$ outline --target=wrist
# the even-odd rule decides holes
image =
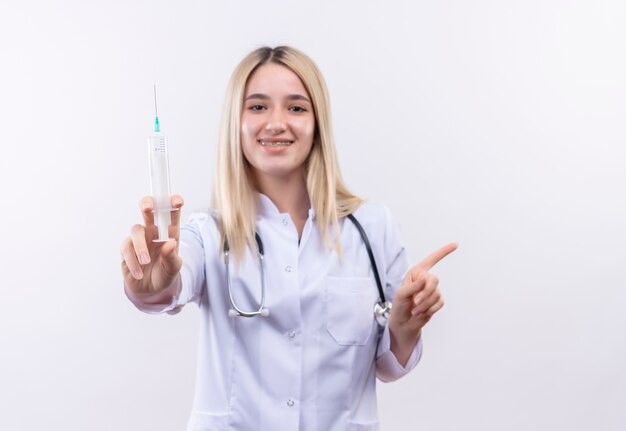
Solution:
[[[421,336],[421,329],[416,331],[414,330],[395,330],[390,327],[390,338],[391,342],[401,346],[405,346],[409,345],[412,349],[417,342]]]
[[[421,329],[416,331],[414,330],[399,330],[389,325],[390,345],[390,350],[395,356],[399,364],[405,367],[411,355],[421,336]]]
[[[178,296],[182,286],[180,274],[178,274],[171,285],[162,290],[150,292],[148,291],[137,292],[124,282],[124,286],[127,294],[131,299],[134,299],[144,304],[155,305],[161,304],[162,305],[170,304],[172,302],[173,298]]]

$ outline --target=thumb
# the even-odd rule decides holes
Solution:
[[[408,299],[414,297],[412,296],[422,290],[425,286],[426,282],[426,277],[422,274],[413,275],[411,272],[407,273],[403,282],[396,292],[396,297],[404,299]]]

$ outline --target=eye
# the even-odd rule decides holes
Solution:
[[[261,111],[266,108],[264,107],[266,106],[259,104],[254,104],[247,107],[252,111]]]
[[[288,108],[293,112],[304,112],[307,110],[301,106],[295,105]]]

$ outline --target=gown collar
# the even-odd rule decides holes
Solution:
[[[267,196],[257,191],[257,209],[258,215],[265,218],[267,217],[271,218],[278,217],[289,216],[289,213],[281,213],[271,199]],[[315,212],[313,208],[309,208],[308,213],[309,218],[313,219],[315,215]]]

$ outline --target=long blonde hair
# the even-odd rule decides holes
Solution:
[[[306,184],[311,204],[315,211],[317,223],[325,243],[341,253],[338,220],[355,211],[364,201],[348,191],[341,177],[331,125],[329,98],[325,82],[316,64],[304,53],[291,47],[281,46],[275,48],[263,47],[255,50],[246,56],[235,69],[228,84],[223,109],[218,145],[217,166],[213,192],[213,206],[221,216],[222,241],[226,236],[230,249],[240,258],[247,244],[253,251],[257,246],[254,238],[256,211],[255,191],[249,165],[244,156],[241,144],[241,118],[244,94],[247,82],[252,73],[262,64],[273,63],[287,67],[299,77],[311,98],[315,119],[315,133],[311,151],[305,162]],[[330,230],[335,234],[333,242]]]

